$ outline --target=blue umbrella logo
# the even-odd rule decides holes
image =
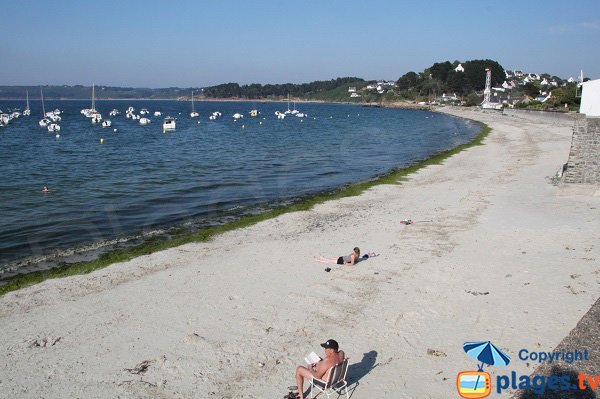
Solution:
[[[482,363],[478,367],[478,371],[483,373],[476,373],[477,375],[473,389],[478,390],[481,375],[488,376],[484,378],[489,378],[489,374],[483,372],[483,364],[501,366],[505,366],[509,364],[511,359],[498,348],[489,341],[482,342],[466,342],[463,346],[464,351],[470,356]],[[464,397],[477,398],[481,398],[489,395],[489,390],[478,395],[474,392],[471,394],[460,395]],[[461,392],[459,388],[459,393]]]
[[[470,356],[481,362],[481,365],[478,366],[479,371],[483,371],[483,364],[502,366],[507,366],[510,362],[510,357],[504,353],[489,341],[485,341],[483,342],[466,342],[463,346],[464,351]]]

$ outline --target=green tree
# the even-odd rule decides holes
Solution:
[[[421,79],[417,73],[411,71],[407,73],[398,79],[397,84],[399,90],[408,90],[412,88],[416,88],[419,84]]]
[[[463,65],[465,72],[464,72],[467,83],[473,90],[481,91],[485,88],[486,76],[486,69],[490,68],[492,72],[491,77],[491,85],[494,86],[503,83],[506,77],[504,68],[497,62],[492,60],[487,59],[485,60],[478,60],[466,61]]]
[[[464,94],[467,94],[473,90],[467,82],[464,72],[458,72],[451,70],[447,76],[446,83],[446,87],[449,92]]]
[[[448,61],[441,63],[435,63],[428,69],[431,74],[432,78],[440,80],[442,82],[446,82],[449,72],[453,70],[452,64]]]
[[[524,94],[531,98],[535,98],[537,97],[539,93],[539,89],[537,86],[530,82],[528,82],[523,86],[523,90]]]

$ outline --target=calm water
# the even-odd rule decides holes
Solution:
[[[273,112],[287,110],[287,103],[245,103],[223,102],[194,103],[200,118],[190,119],[191,103],[175,101],[97,101],[96,107],[106,119],[110,110],[116,107],[122,114],[112,118],[113,126],[108,128],[93,124],[79,112],[90,105],[90,101],[46,101],[46,110],[63,110],[60,138],[37,125],[42,113],[40,101],[31,101],[32,115],[14,120],[0,131],[0,267],[5,278],[26,261],[41,264],[57,255],[70,254],[73,249],[101,248],[117,239],[128,241],[180,224],[195,228],[227,221],[292,201],[299,197],[333,189],[344,184],[368,179],[468,141],[480,131],[477,125],[453,117],[427,112],[363,107],[350,105],[298,104],[296,108],[309,115],[303,119],[291,116],[279,121]],[[129,106],[149,109],[152,124],[145,126],[124,117],[124,111]],[[177,117],[177,131],[162,134],[162,121],[166,115]],[[0,101],[0,109],[24,108],[24,101]],[[208,117],[215,110],[224,114],[219,120],[209,122]],[[250,117],[249,111],[255,106],[261,112],[257,118]],[[237,112],[245,114],[243,120],[234,121],[232,115]],[[51,193],[40,193],[42,186],[49,186]],[[162,117],[152,117],[154,111],[162,111]]]

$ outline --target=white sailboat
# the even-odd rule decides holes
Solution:
[[[95,105],[95,84],[93,84],[92,87],[92,104],[91,108],[86,109],[82,109],[81,112],[84,116],[91,119],[93,124],[94,123],[99,123],[102,119],[102,117],[100,113],[96,110]]]
[[[285,114],[289,114],[291,113],[290,104],[290,97],[288,92],[287,101],[287,110],[283,113]]]
[[[44,101],[43,96],[43,89],[40,87],[41,98],[43,111],[43,120],[42,118],[39,122],[40,127],[47,127],[51,122],[46,116]]]
[[[27,101],[25,110],[23,112],[23,116],[29,116],[31,112],[30,109],[28,95],[28,91],[26,90]]]
[[[194,94],[192,89],[192,112],[190,113],[190,117],[194,118],[199,116],[199,114],[195,111],[194,106]]]

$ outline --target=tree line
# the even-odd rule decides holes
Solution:
[[[441,93],[455,93],[458,95],[467,95],[477,91],[481,91],[485,88],[486,74],[486,69],[491,68],[491,86],[502,84],[506,78],[505,69],[496,61],[487,59],[485,60],[473,60],[460,63],[457,60],[452,63],[448,61],[434,64],[420,73],[413,72],[409,72],[400,77],[397,83],[399,94],[405,98],[413,98],[431,95],[441,95]],[[455,71],[459,64],[464,68],[464,71]]]
[[[314,81],[310,83],[296,84],[289,83],[283,84],[258,84],[240,85],[237,83],[229,83],[208,87],[203,90],[204,97],[213,98],[232,98],[255,99],[278,97],[282,98],[287,96],[288,94],[293,97],[305,97],[319,93],[323,93],[348,84],[360,82],[364,82],[364,79],[353,77],[338,78],[324,81]]]

